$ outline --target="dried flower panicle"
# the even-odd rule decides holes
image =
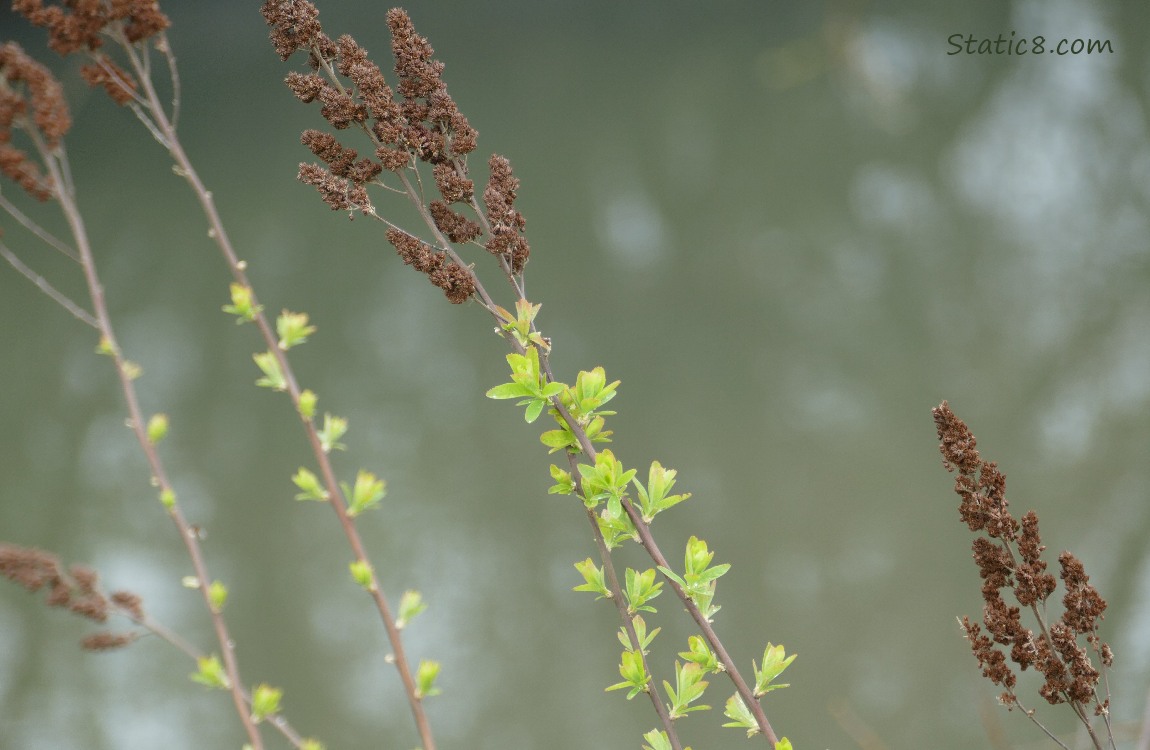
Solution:
[[[80,73],[82,78],[91,88],[102,87],[108,96],[117,104],[122,106],[127,104],[133,100],[138,87],[133,77],[114,63],[111,59],[104,55],[99,55],[96,62],[81,66]]]
[[[45,201],[53,196],[52,181],[23,149],[12,144],[15,129],[31,130],[30,137],[41,139],[45,147],[54,149],[71,126],[71,120],[61,85],[47,69],[29,56],[13,41],[0,46],[0,172],[38,200]]]
[[[118,591],[107,596],[100,590],[97,572],[84,566],[74,565],[66,570],[56,556],[39,549],[0,543],[0,575],[35,593],[46,588],[45,604],[55,607],[63,607],[76,614],[99,623],[104,623],[112,610],[117,610],[138,623],[145,619],[141,598],[132,592]],[[91,650],[105,650],[126,645],[137,637],[130,633],[115,634],[102,632],[86,637],[82,643],[83,648]]]
[[[491,175],[479,205],[473,180],[469,177],[466,156],[476,148],[477,135],[448,92],[442,77],[444,68],[427,39],[416,32],[408,14],[399,8],[387,12],[397,84],[393,88],[367,53],[350,35],[334,41],[324,33],[315,6],[305,0],[265,0],[261,10],[270,28],[270,36],[278,54],[285,60],[297,51],[306,51],[312,72],[291,72],[284,80],[290,90],[304,103],[320,102],[321,114],[336,131],[358,126],[372,141],[375,152],[362,158],[355,150],[342,146],[333,135],[314,130],[305,131],[301,140],[323,163],[301,165],[298,179],[317,188],[325,202],[335,210],[373,212],[363,189],[384,173],[412,169],[420,161],[430,164],[440,200],[427,200],[426,213],[441,239],[454,244],[474,243],[487,231],[491,233],[483,247],[503,259],[512,273],[521,273],[529,255],[522,214],[513,207],[519,185],[506,158],[494,155],[490,161]],[[470,270],[442,258],[446,244],[441,242],[439,254],[403,232],[393,232],[388,237],[406,263],[428,274],[453,302],[464,301],[463,291],[476,289]],[[466,211],[486,212],[476,221],[455,206],[466,206]],[[428,259],[441,256],[439,264]]]
[[[139,636],[134,632],[121,632],[101,631],[82,638],[80,646],[84,649],[91,651],[106,651],[121,648],[134,642]]]
[[[513,273],[518,273],[523,269],[531,249],[522,233],[525,226],[525,220],[520,212],[513,206],[519,187],[519,180],[514,177],[509,161],[502,156],[494,155],[489,159],[490,179],[482,197],[491,223],[491,238],[486,246],[490,253],[507,257]]]
[[[993,645],[1010,646],[1010,661],[1023,670],[1032,666],[1046,678],[1038,693],[1051,704],[1070,702],[1084,707],[1093,704],[1097,716],[1109,711],[1109,698],[1099,698],[1097,688],[1101,677],[1080,637],[1099,655],[1102,665],[1111,666],[1113,657],[1110,647],[1098,638],[1097,629],[1107,605],[1090,582],[1079,559],[1067,551],[1058,556],[1065,592],[1062,617],[1047,626],[1044,616],[1046,602],[1058,587],[1054,576],[1046,572],[1037,514],[1030,510],[1019,521],[1010,514],[1005,495],[1005,477],[993,462],[984,461],[977,450],[975,437],[944,400],[933,412],[945,468],[958,472],[954,489],[961,499],[959,510],[961,519],[973,532],[986,532],[973,541],[973,553],[982,581],[984,635],[980,626],[964,617],[961,624],[984,676],[1007,690],[1000,698],[1008,708],[1018,704],[1016,678],[1004,653]],[[1022,626],[1022,608],[1030,609],[1038,620],[1040,633]],[[1010,588],[1019,606],[1008,605],[1001,594]]]
[[[454,304],[459,304],[467,300],[474,291],[474,280],[470,271],[451,261],[446,261],[446,253],[436,252],[428,245],[420,240],[392,227],[387,232],[387,239],[395,248],[405,263],[428,275],[429,280],[435,285],[443,290],[448,299]]]
[[[106,38],[126,41],[129,45],[141,42],[160,34],[170,26],[170,21],[159,9],[157,0],[67,0],[60,4],[45,3],[41,0],[13,0],[13,10],[22,15],[34,25],[48,29],[50,48],[64,56],[78,52],[88,54],[94,61],[81,67],[81,76],[91,87],[102,87],[113,101],[122,106],[133,100],[138,85],[133,77],[114,63],[101,49]]]
[[[129,43],[136,43],[160,33],[170,26],[170,21],[159,9],[157,0],[67,0],[61,4],[46,3],[41,0],[13,0],[12,7],[15,12],[26,17],[33,25],[48,28],[50,48],[64,56],[79,51],[95,51],[103,45],[102,36],[108,27],[115,24],[122,25],[123,34]]]

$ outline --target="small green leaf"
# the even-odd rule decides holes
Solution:
[[[419,591],[411,590],[407,590],[402,594],[398,610],[398,616],[396,620],[396,628],[402,629],[416,616],[421,613],[427,608],[427,604],[423,600]]]
[[[752,664],[756,680],[754,695],[757,698],[773,690],[789,687],[789,684],[772,684],[775,678],[779,676],[790,664],[796,658],[797,654],[786,656],[784,646],[768,643],[763,655],[763,663],[761,669],[753,660]]]
[[[627,650],[622,653],[619,671],[625,681],[609,686],[604,690],[608,691],[629,688],[627,699],[631,700],[638,694],[649,690],[648,683],[650,679],[646,671],[641,652],[634,650]]]
[[[308,313],[293,313],[283,309],[276,322],[277,332],[279,337],[278,344],[279,348],[285,351],[299,344],[307,341],[308,336],[316,331],[316,327],[308,324]]]
[[[208,587],[208,596],[212,611],[218,613],[222,611],[227,599],[228,593],[226,586],[218,580],[214,580]]]
[[[167,415],[162,413],[156,413],[149,420],[146,429],[147,438],[150,443],[154,445],[159,443],[167,434],[169,427],[169,420]]]
[[[259,723],[268,717],[280,712],[280,702],[282,698],[282,689],[272,687],[262,682],[253,689],[251,701],[252,709],[251,718],[254,723]]]
[[[325,453],[329,453],[333,450],[345,450],[346,446],[338,441],[347,431],[349,421],[345,418],[333,416],[325,411],[323,428],[318,433],[322,449]]]
[[[655,608],[645,603],[658,596],[661,592],[662,585],[661,581],[656,582],[656,569],[650,569],[640,573],[628,567],[625,573],[626,586],[625,593],[628,604],[628,614],[634,614],[638,611],[656,612]]]
[[[441,694],[442,691],[434,685],[440,670],[440,663],[432,660],[421,660],[418,668],[416,677],[417,685],[416,695],[420,698],[430,697]]]
[[[270,388],[277,391],[283,391],[287,389],[287,383],[275,354],[269,351],[252,355],[258,367],[264,372],[264,376],[256,381],[257,386]]]
[[[301,416],[306,422],[310,422],[314,417],[317,400],[316,394],[308,388],[300,393],[298,409]]]
[[[648,743],[643,746],[645,750],[672,750],[672,745],[669,740],[667,733],[664,731],[653,729],[643,735],[643,739]]]
[[[630,635],[626,627],[622,625],[617,635],[619,640],[625,649],[632,650],[639,650],[646,654],[650,644],[661,630],[658,626],[648,634],[645,621],[641,616],[637,615],[632,618],[632,625],[639,642],[638,644],[632,643]]]
[[[218,657],[213,655],[198,658],[198,671],[190,675],[192,680],[211,688],[218,689],[228,689],[230,684],[225,671]]]
[[[532,395],[530,389],[518,383],[506,383],[489,389],[486,393],[486,397],[493,399],[508,399]]]
[[[788,738],[784,737],[777,742],[776,742],[774,746],[774,750],[793,750],[792,744]]]
[[[717,656],[704,638],[698,635],[691,635],[688,641],[689,651],[679,652],[679,656],[690,662],[698,664],[705,672],[717,673],[723,671],[724,667],[720,663]]]
[[[357,473],[356,481],[354,487],[350,487],[345,483],[340,484],[349,500],[347,512],[349,516],[354,517],[369,509],[375,508],[386,494],[386,482],[370,472],[362,469]]]
[[[175,507],[177,499],[176,493],[171,488],[166,488],[160,492],[160,500],[166,510],[170,511]]]
[[[742,728],[746,729],[748,738],[758,734],[760,730],[756,720],[740,696],[736,693],[729,698],[725,705],[724,715],[734,721],[722,724],[726,727]]]
[[[373,572],[370,563],[364,560],[354,560],[349,566],[351,574],[356,583],[366,590],[372,590],[374,583]]]
[[[572,494],[575,490],[574,482],[570,473],[561,469],[555,465],[551,465],[550,470],[551,476],[557,482],[549,490],[549,494]]]
[[[301,466],[291,480],[303,491],[295,496],[295,499],[302,501],[326,501],[328,498],[328,493],[321,485],[317,476],[313,472]]]
[[[546,401],[539,399],[533,399],[528,403],[525,415],[525,421],[528,423],[532,423],[537,420],[543,408],[546,405]]]
[[[587,591],[599,594],[596,599],[609,598],[613,596],[606,584],[603,569],[595,565],[592,559],[589,557],[583,561],[574,563],[574,567],[580,572],[586,582],[573,588],[574,591]]]
[[[701,697],[708,684],[703,678],[705,673],[698,664],[688,662],[684,665],[676,661],[676,685],[673,689],[669,682],[664,681],[664,689],[671,700],[670,711],[670,719],[675,720],[681,718],[691,711],[709,710],[710,706],[703,705],[695,706],[688,705]]]
[[[230,290],[232,304],[222,306],[223,311],[236,316],[236,323],[241,324],[245,322],[254,321],[262,309],[261,305],[253,305],[253,297],[251,289],[238,283],[231,283]]]

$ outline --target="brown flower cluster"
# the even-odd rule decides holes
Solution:
[[[261,11],[271,29],[270,36],[278,54],[285,60],[298,50],[306,51],[312,72],[291,72],[284,82],[303,103],[320,102],[321,114],[336,131],[358,126],[372,139],[374,153],[361,159],[357,150],[342,146],[332,135],[315,130],[305,131],[301,140],[324,164],[301,165],[299,179],[318,188],[324,201],[334,209],[361,209],[370,205],[361,190],[384,171],[399,172],[421,161],[430,164],[440,199],[427,202],[427,215],[449,243],[472,243],[484,233],[484,226],[454,208],[457,204],[479,211],[474,183],[469,177],[465,156],[476,148],[477,133],[457,107],[442,78],[444,64],[433,59],[434,50],[425,38],[417,33],[406,11],[392,8],[387,15],[398,82],[393,90],[381,71],[352,37],[345,35],[334,41],[322,31],[316,7],[306,0],[265,0]],[[485,245],[489,252],[504,258],[514,273],[522,271],[530,250],[522,234],[525,221],[513,205],[519,185],[504,157],[492,157],[490,181],[483,195],[491,236]],[[429,264],[410,260],[421,256],[407,244],[396,249],[416,269]],[[454,264],[453,279],[471,274]]]
[[[46,4],[41,0],[13,0],[13,10],[27,18],[33,25],[48,28],[50,48],[63,55],[86,51],[95,61],[81,67],[81,76],[92,87],[102,86],[113,101],[121,105],[131,101],[137,88],[137,83],[130,74],[120,68],[105,54],[97,51],[102,48],[105,36],[132,44],[143,41],[164,31],[170,24],[169,19],[160,11],[156,0],[66,0],[60,4]]]
[[[63,56],[79,51],[94,51],[103,45],[102,35],[109,26],[122,26],[124,36],[131,44],[158,34],[170,26],[170,21],[159,9],[156,0],[65,0],[60,5],[46,4],[41,0],[13,0],[12,7],[14,11],[28,19],[32,24],[49,29],[49,47]]]
[[[12,144],[14,128],[34,128],[46,147],[54,148],[70,127],[71,120],[61,86],[48,70],[30,57],[13,41],[0,46],[0,172],[38,200],[45,201],[52,197],[53,190],[51,181],[25,151]]]
[[[453,262],[446,260],[446,253],[436,252],[424,242],[395,228],[390,228],[387,232],[387,239],[395,248],[405,263],[426,274],[432,283],[443,290],[449,301],[457,305],[467,300],[475,290],[474,278],[469,270]]]
[[[145,618],[141,599],[133,593],[118,590],[107,597],[98,587],[98,574],[89,568],[75,564],[66,570],[56,556],[42,550],[0,543],[0,575],[34,592],[47,588],[46,604],[55,607],[63,607],[76,614],[99,623],[105,623],[111,609],[116,608],[138,622]],[[85,638],[81,645],[88,650],[105,650],[122,646],[132,642],[137,637],[130,633],[99,632]]]
[[[519,186],[519,180],[513,176],[510,164],[506,158],[494,154],[489,161],[490,179],[483,196],[491,225],[491,238],[485,246],[491,253],[504,256],[508,259],[513,273],[519,273],[523,268],[531,251],[522,233],[525,226],[524,216],[513,206]]]
[[[1068,551],[1058,556],[1065,590],[1063,617],[1047,627],[1037,605],[1044,604],[1057,587],[1054,576],[1047,573],[1036,513],[1029,511],[1019,521],[1010,514],[1005,496],[1005,477],[993,462],[982,461],[975,437],[945,401],[933,411],[945,468],[958,472],[954,489],[961,499],[959,515],[972,531],[987,533],[973,540],[973,556],[983,581],[983,623],[987,632],[964,616],[962,626],[984,676],[1007,689],[1000,698],[1008,707],[1018,703],[1013,690],[1017,680],[1003,653],[993,645],[1010,646],[1010,661],[1024,670],[1032,666],[1046,678],[1039,694],[1051,704],[1071,702],[1086,706],[1094,702],[1097,715],[1106,712],[1109,700],[1100,700],[1095,692],[1101,675],[1079,640],[1080,635],[1098,653],[1105,667],[1113,663],[1110,648],[1098,638],[1097,629],[1107,604],[1090,583],[1080,561]],[[1035,613],[1042,631],[1037,635],[1021,623],[1021,610],[1024,606]],[[1001,592],[1010,588],[1019,606],[1007,605]]]

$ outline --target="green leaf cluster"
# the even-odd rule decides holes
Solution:
[[[193,681],[214,689],[229,689],[230,683],[219,657],[214,655],[197,658],[198,671],[189,675]]]
[[[340,483],[348,503],[347,512],[349,516],[354,517],[369,509],[375,508],[386,494],[386,482],[371,472],[360,469],[357,475],[354,487],[350,486],[345,482]]]
[[[440,663],[432,660],[421,660],[417,670],[416,679],[417,687],[416,691],[417,697],[423,698],[439,695],[442,691],[434,685],[440,670]]]
[[[671,701],[669,707],[670,719],[675,720],[683,717],[688,713],[694,711],[709,710],[710,706],[704,705],[690,706],[690,704],[701,697],[709,683],[702,679],[706,673],[698,664],[689,662],[685,663],[676,662],[676,684],[673,689],[668,681],[663,682],[664,688]]]
[[[511,381],[489,389],[486,394],[489,398],[500,399],[522,398],[517,405],[526,406],[525,419],[528,423],[533,423],[539,416],[552,397],[562,392],[567,386],[561,383],[547,381],[546,374],[541,371],[539,359],[539,350],[533,346],[526,350],[526,354],[511,353],[505,356],[511,368]]]
[[[681,587],[687,595],[699,608],[705,618],[709,620],[721,607],[712,604],[718,578],[725,574],[730,568],[730,564],[722,564],[710,567],[714,553],[708,550],[706,542],[692,535],[686,545],[684,572],[682,578],[670,569],[660,566],[659,570]]]
[[[253,359],[265,376],[256,380],[256,385],[263,387],[278,391],[287,391],[287,382],[276,356],[272,351],[253,354]]]
[[[713,673],[724,671],[724,667],[719,661],[717,656],[704,638],[698,635],[691,635],[688,640],[688,650],[684,652],[679,652],[679,656],[689,662],[697,664],[706,672]]]
[[[309,335],[316,331],[316,327],[308,324],[309,317],[307,313],[292,313],[287,310],[283,310],[277,319],[276,323],[278,338],[278,345],[281,350],[287,350],[299,344],[306,342]]]
[[[657,461],[653,461],[649,469],[648,480],[646,487],[636,480],[632,480],[638,497],[641,514],[645,522],[650,524],[657,514],[691,497],[691,493],[668,495],[676,481],[677,471],[673,469],[666,469]]]
[[[273,687],[265,683],[261,683],[252,690],[251,704],[252,708],[251,717],[253,722],[258,723],[277,713],[281,710],[282,689]]]
[[[512,316],[510,312],[496,305],[496,311],[502,320],[501,329],[509,334],[525,349],[535,345],[545,351],[550,351],[550,341],[534,329],[534,320],[541,308],[541,304],[532,304],[523,297],[516,300],[516,315]]]
[[[588,591],[600,594],[596,599],[611,598],[613,595],[606,583],[603,569],[595,565],[594,561],[589,557],[583,561],[574,563],[574,566],[584,578],[585,582],[573,588],[574,591]]]
[[[604,368],[597,367],[590,371],[580,371],[574,387],[566,387],[559,395],[559,401],[581,428],[592,443],[610,442],[611,430],[604,430],[605,422],[604,417],[616,413],[598,408],[615,397],[619,380],[607,384]],[[553,408],[549,410],[559,427],[542,433],[540,440],[549,447],[551,454],[562,449],[578,452],[580,448],[578,439],[558,409]]]
[[[230,288],[231,304],[222,306],[222,311],[236,316],[236,323],[241,324],[254,321],[262,310],[262,306],[253,303],[253,296],[251,288],[237,283],[231,283]]]
[[[657,627],[648,633],[646,623],[642,616],[636,615],[632,619],[632,624],[639,643],[635,644],[631,642],[631,638],[626,627],[621,626],[618,636],[620,642],[626,650],[639,650],[645,655],[650,645],[661,630],[661,628]]]
[[[402,629],[416,616],[423,612],[428,607],[427,603],[423,600],[420,592],[413,590],[406,590],[401,597],[398,610],[398,615],[396,619],[396,628]]]
[[[779,676],[790,664],[796,658],[797,654],[786,656],[784,645],[776,646],[768,642],[763,657],[763,662],[761,667],[752,662],[753,669],[756,680],[754,691],[754,697],[760,697],[773,690],[789,687],[789,684],[772,684],[775,678]]]
[[[625,596],[628,604],[627,612],[633,616],[637,611],[643,611],[655,613],[657,609],[645,603],[661,594],[663,581],[656,581],[656,570],[652,568],[640,573],[631,568],[627,568],[625,576],[626,584]]]
[[[647,692],[650,679],[646,669],[642,653],[638,650],[631,649],[622,652],[619,671],[624,680],[607,687],[605,691],[610,691],[622,689],[628,689],[627,699],[631,700],[641,692]]]

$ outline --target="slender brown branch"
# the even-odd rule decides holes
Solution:
[[[600,559],[603,564],[607,583],[614,604],[632,645],[640,655],[649,686],[646,691],[666,732],[674,750],[682,750],[682,744],[678,737],[673,721],[659,696],[657,685],[644,649],[634,625],[633,617],[628,611],[626,600],[615,570],[611,553],[607,546],[593,509],[585,508]],[[575,455],[568,452],[568,458],[571,468],[571,472],[579,494],[583,495],[582,480],[576,468]]]
[[[353,519],[347,514],[347,504],[329,458],[313,421],[304,418],[303,424],[308,441],[324,482],[330,505],[335,513],[356,561],[367,565],[372,571],[372,583],[367,589],[381,617],[392,652],[392,660],[399,674],[424,750],[435,750],[435,742],[402,641],[394,616],[375,576],[374,570]],[[217,209],[211,192],[207,190],[181,144],[172,121],[168,119],[150,78],[146,77],[137,57],[131,57],[132,64],[142,87],[148,113],[176,165],[178,174],[189,183],[209,223],[209,235],[215,242],[231,272],[235,282],[250,290],[253,308],[258,311],[261,307],[246,273],[246,263],[238,258]],[[278,337],[272,324],[261,310],[255,316],[254,321],[269,351],[273,354],[286,382],[286,389],[295,408],[299,413],[301,389],[285,352],[278,344]]]
[[[112,357],[129,414],[129,424],[147,460],[156,484],[167,496],[175,497],[174,491],[154,445],[147,435],[146,421],[141,410],[133,382],[133,368],[119,349],[105,303],[103,287],[99,279],[83,219],[78,208],[66,156],[62,146],[50,150],[33,128],[28,132],[55,187],[55,195],[74,238],[93,308],[95,318],[106,348]],[[262,750],[263,744],[261,736],[247,709],[232,640],[221,612],[211,601],[209,589],[212,582],[198,542],[198,535],[186,520],[177,504],[173,502],[168,509],[188,553],[222,653],[231,695],[238,715],[255,750]]]

